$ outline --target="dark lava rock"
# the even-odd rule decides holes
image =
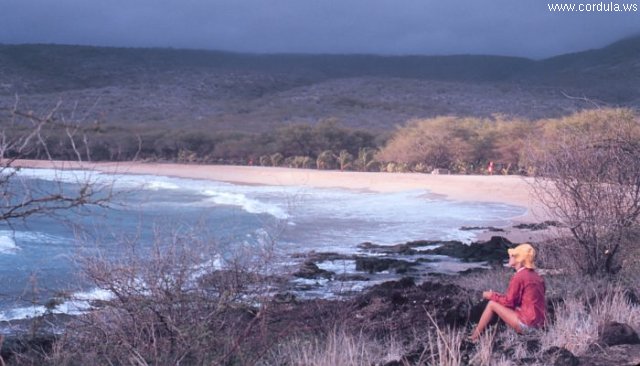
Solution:
[[[426,282],[416,286],[412,278],[404,278],[399,281],[390,281],[372,287],[366,292],[350,301],[354,310],[351,316],[354,325],[374,336],[389,336],[387,335],[413,337],[415,329],[425,329],[434,328],[433,320],[440,326],[457,326],[466,325],[473,312],[478,319],[485,305],[473,302],[481,296],[451,283],[433,282]]]
[[[334,279],[337,281],[343,281],[341,282],[350,281],[369,281],[370,279],[371,278],[358,274],[337,274]]]
[[[560,297],[555,297],[549,298],[549,296],[546,300],[546,320],[547,324],[551,324],[551,323],[555,322],[556,317],[555,314],[556,308],[560,305],[564,303],[564,298]]]
[[[438,312],[438,317],[443,319],[445,324],[452,326],[458,326],[470,322],[477,322],[485,308],[487,301],[484,300],[476,303],[470,300],[481,297],[477,294],[473,295],[469,293],[469,290],[463,289],[456,285],[452,284],[446,284],[439,282],[432,282],[426,281],[418,287],[427,294],[423,302],[426,308],[432,308]]]
[[[640,344],[632,345],[619,345],[610,347],[605,350],[591,352],[587,355],[580,357],[580,366],[600,366],[605,365],[628,366],[636,366],[640,365]]]
[[[389,245],[379,245],[368,242],[361,243],[357,247],[361,249],[370,251],[378,253],[395,254],[412,255],[420,253],[415,249],[417,248],[434,245],[443,243],[439,241],[431,241],[422,240],[409,242],[403,244]]]
[[[473,243],[470,246],[457,241],[444,243],[441,247],[435,249],[423,251],[420,253],[429,254],[433,254],[444,255],[462,259],[466,261],[477,261],[502,262],[508,258],[507,249],[515,245],[504,237],[498,236],[493,236],[489,241]]]
[[[640,339],[634,329],[628,325],[616,322],[607,322],[599,331],[599,336],[598,343],[603,345],[610,346],[626,344],[640,344]]]
[[[249,284],[257,283],[266,279],[266,278],[245,271],[233,270],[217,270],[198,278],[199,284],[206,287],[214,288],[221,292],[229,291],[233,292]],[[101,305],[99,301],[92,301],[92,305]]]
[[[274,302],[281,303],[289,303],[296,302],[296,295],[289,292],[284,292],[286,293],[278,293],[274,295],[272,299]]]
[[[301,266],[299,270],[292,275],[300,278],[312,279],[323,278],[327,279],[331,279],[334,275],[334,273],[330,271],[324,270],[320,268],[314,263],[310,261],[305,261]]]
[[[560,223],[556,221],[549,220],[541,223],[524,223],[512,226],[514,227],[512,228],[521,229],[527,229],[532,231],[543,230],[548,228],[549,227],[558,227],[562,225]]]
[[[580,364],[580,360],[568,350],[564,348],[552,347],[544,351],[543,356],[543,364],[547,365],[560,366],[576,366]]]
[[[541,346],[540,341],[540,339],[532,338],[533,339],[528,339],[525,341],[526,349],[528,353],[534,353],[540,350]]]
[[[305,258],[306,261],[318,263],[319,262],[339,260],[344,260],[353,259],[353,255],[348,255],[332,252],[319,252],[311,251],[307,253],[297,253],[290,256],[293,258]]]
[[[491,226],[487,227],[476,227],[478,226],[472,227],[467,226],[463,226],[459,228],[459,230],[464,231],[475,231],[484,230],[492,232],[504,232],[504,229]]]
[[[640,299],[637,293],[632,289],[626,289],[624,292],[624,296],[626,301],[628,301],[631,305],[635,305],[636,306],[640,305]]]
[[[409,277],[404,277],[399,280],[395,281],[388,281],[378,285],[372,287],[362,296],[369,297],[382,297],[386,296],[390,293],[395,290],[403,290],[415,287],[415,282],[413,278]]]
[[[414,269],[412,268],[418,264],[402,260],[387,258],[365,257],[358,257],[355,261],[357,271],[362,271],[370,273],[375,273],[394,269],[395,273],[402,274]]]

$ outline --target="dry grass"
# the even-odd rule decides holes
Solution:
[[[497,331],[497,327],[494,326],[487,329],[480,337],[476,347],[475,351],[471,357],[470,364],[477,366],[487,366],[492,365],[494,361],[494,357],[493,353],[495,340]]]
[[[354,336],[342,330],[336,329],[323,338],[319,337],[310,339],[306,338],[295,338],[283,344],[265,360],[260,364],[267,365],[273,364],[292,365],[325,366],[342,365],[349,366],[372,365],[383,359],[389,359],[389,355],[384,354],[385,347],[378,342],[369,340],[361,334]]]
[[[547,348],[554,346],[563,347],[575,354],[583,354],[587,349],[589,345],[597,340],[597,324],[582,301],[578,299],[567,299],[564,303],[556,306],[556,321],[550,325],[541,338],[542,347]]]
[[[331,366],[335,365],[358,366],[381,365],[392,362],[407,366],[412,365],[429,365],[458,366],[464,364],[462,346],[467,331],[463,328],[445,328],[437,325],[434,318],[427,314],[432,320],[434,327],[426,332],[415,331],[413,339],[406,339],[400,340],[392,338],[384,340],[371,339],[360,333],[355,335],[343,329],[335,329],[325,336],[311,337],[297,337],[280,344],[273,352],[260,362],[260,365],[290,365]],[[489,350],[486,354],[491,355],[490,344],[493,339],[487,338],[485,342]],[[412,354],[408,359],[407,354]]]
[[[429,364],[445,366],[458,366],[463,364],[463,359],[461,349],[461,345],[466,335],[465,329],[461,328],[446,328],[442,330],[438,328],[435,333],[431,332],[428,333],[428,341],[427,345],[430,355],[423,355],[420,359],[428,361],[425,363]],[[422,364],[420,361],[416,364]]]
[[[592,297],[579,297],[567,298],[563,304],[556,305],[556,319],[541,336],[542,349],[548,348],[552,346],[563,347],[577,355],[583,355],[592,343],[596,342],[598,338],[598,328],[608,322],[613,321],[628,324],[637,330],[640,326],[640,307],[632,304],[626,299],[624,289],[617,285],[611,285],[604,293],[596,294]]]
[[[626,290],[618,284],[609,288],[605,294],[595,298],[595,302],[589,306],[590,314],[598,324],[602,324],[613,321],[628,324],[635,327],[637,331],[640,327],[640,306],[634,305],[629,301],[625,294]]]

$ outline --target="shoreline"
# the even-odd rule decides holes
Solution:
[[[277,167],[215,165],[204,165],[168,163],[118,162],[100,162],[94,163],[70,161],[22,160],[16,160],[12,166],[28,168],[82,169],[114,174],[136,174],[207,180],[249,185],[292,186],[304,186],[316,188],[335,188],[386,193],[414,190],[425,190],[431,195],[441,196],[446,199],[459,201],[500,203],[523,207],[527,210],[523,215],[511,218],[512,224],[541,222],[549,219],[542,206],[535,199],[531,184],[533,179],[519,176],[437,175],[415,173],[360,172],[329,170],[301,169]],[[476,240],[487,240],[494,235],[504,236],[514,242],[545,240],[553,235],[547,230],[534,231],[516,229],[511,227],[502,232],[485,231],[476,233]]]

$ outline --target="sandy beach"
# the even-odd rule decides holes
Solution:
[[[17,167],[70,169],[91,169],[107,173],[130,174],[143,174],[218,181],[243,184],[249,184],[283,186],[304,186],[320,188],[339,188],[380,192],[394,192],[421,189],[451,200],[504,203],[523,207],[528,209],[523,216],[513,218],[514,223],[536,223],[549,219],[541,206],[537,201],[531,187],[531,179],[518,176],[442,175],[411,173],[351,172],[271,167],[211,165],[180,164],[168,163],[114,162],[96,163],[52,161],[20,160],[13,164]],[[497,234],[505,236],[513,241],[520,242],[529,240],[536,241],[550,235],[545,231],[536,231],[508,229],[502,233],[484,233],[477,235],[480,240]]]

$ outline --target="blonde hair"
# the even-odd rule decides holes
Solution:
[[[534,263],[536,252],[532,245],[527,243],[523,243],[513,248],[508,249],[508,254],[514,257],[516,261],[522,264],[524,268],[534,269],[536,268]]]

